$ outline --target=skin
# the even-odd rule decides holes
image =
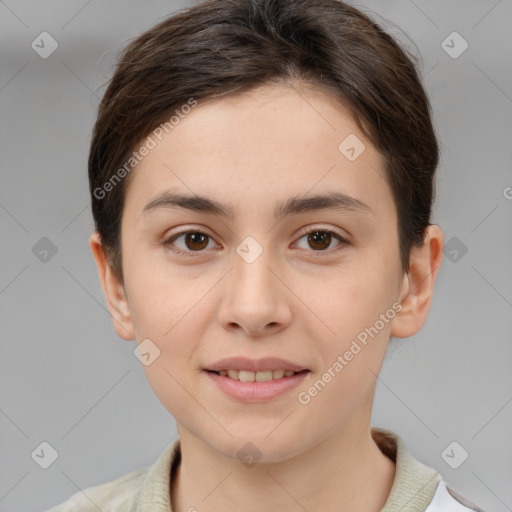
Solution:
[[[384,159],[363,135],[347,109],[328,93],[305,85],[273,84],[240,95],[197,105],[133,170],[122,219],[123,284],[110,269],[97,232],[89,238],[117,335],[126,340],[149,338],[160,349],[160,356],[143,368],[154,393],[176,420],[183,457],[171,490],[173,511],[183,512],[192,507],[202,511],[254,511],[283,509],[291,511],[380,510],[390,493],[396,465],[382,453],[371,436],[370,418],[377,378],[390,336],[407,338],[420,330],[426,320],[442,255],[443,235],[439,226],[429,225],[423,246],[412,251],[410,271],[403,273],[400,265],[396,208],[383,171]],[[311,370],[301,386],[265,403],[246,404],[224,395],[201,369],[221,358],[241,355],[256,359],[267,356],[284,358]],[[369,205],[369,212],[328,209],[291,215],[276,222],[272,216],[275,203],[296,195],[330,192],[345,193]],[[398,301],[403,308],[306,406],[297,401],[298,392],[306,390],[345,352],[360,332],[373,324]],[[144,206],[164,191],[204,195],[231,206],[236,213],[234,219],[193,211],[163,208],[144,213]],[[367,147],[355,161],[349,161],[337,147],[350,134],[355,134]],[[235,250],[247,236],[252,236],[264,250],[254,262],[248,264]],[[335,236],[321,246],[310,243],[304,230],[334,229],[349,242],[341,244]],[[237,452],[250,440],[262,454],[259,463],[249,468],[238,459]],[[166,246],[170,236],[186,230],[203,232],[209,236],[199,249],[182,235]],[[172,247],[188,251],[189,257],[172,252]]]

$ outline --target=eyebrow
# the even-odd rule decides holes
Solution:
[[[274,210],[274,216],[275,220],[291,215],[327,209],[346,211],[357,213],[372,213],[370,207],[365,203],[355,198],[339,192],[329,192],[324,194],[310,195],[297,195],[277,203]],[[231,205],[223,204],[211,198],[203,196],[165,192],[152,200],[144,207],[143,212],[147,213],[162,209],[184,209],[196,212],[219,216],[233,220],[236,216],[236,211]]]

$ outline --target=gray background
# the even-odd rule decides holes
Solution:
[[[1,355],[0,360],[0,511],[23,512],[42,510],[61,502],[80,489],[102,483],[153,462],[176,433],[174,421],[154,395],[133,352],[136,343],[117,339],[110,320],[87,241],[93,228],[86,171],[89,141],[97,107],[118,48],[187,2],[149,1],[0,1],[1,64],[0,81],[2,181],[0,204],[2,264],[0,268]],[[397,430],[417,458],[437,469],[457,491],[489,512],[512,510],[512,381],[510,369],[512,358],[512,150],[512,4],[511,0],[449,1],[404,0],[374,1],[356,2],[422,57],[422,74],[433,104],[435,121],[443,149],[433,221],[441,225],[450,244],[438,278],[431,314],[422,332],[407,340],[399,340],[389,352],[378,386],[372,424]],[[51,56],[43,60],[30,46],[42,31],[48,31],[60,46]],[[60,454],[48,469],[42,469],[30,455],[45,440]],[[455,30],[470,44],[459,58],[450,57],[440,44]],[[454,461],[466,450],[470,457],[457,469],[452,469],[440,454],[455,440]],[[58,250],[41,261],[32,248],[45,236]],[[450,45],[459,50],[460,40]]]

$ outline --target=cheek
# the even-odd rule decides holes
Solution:
[[[321,332],[312,328],[308,332],[310,339],[314,340],[315,350],[321,355],[322,365],[318,372],[321,382],[316,386],[320,390],[317,402],[328,405],[329,399],[338,404],[345,403],[345,408],[362,393],[369,392],[373,386],[385,355],[392,321],[396,314],[396,306],[398,274],[386,260],[371,256],[365,263],[361,260],[359,269],[345,272],[341,271],[335,279],[331,279],[321,291],[314,293],[310,290],[308,295],[324,325],[328,326],[329,330],[322,326]],[[313,388],[312,395],[317,392]]]
[[[199,343],[205,315],[204,306],[200,299],[206,292],[200,287],[188,285],[181,279],[162,278],[159,272],[150,272],[144,269],[142,272],[131,274],[131,279],[127,284],[128,293],[131,298],[130,303],[131,314],[137,340],[147,344],[152,354],[151,363],[146,365],[141,361],[148,381],[157,397],[172,414],[184,408],[186,404],[186,395],[179,384],[187,385],[186,381],[190,378],[191,361]]]
[[[304,285],[303,289],[297,293],[301,296],[307,297],[307,305],[318,315],[320,330],[316,332],[317,338],[320,333],[323,338],[330,341],[329,347],[333,350],[342,350],[366,328],[370,328],[384,314],[391,308],[397,296],[398,275],[393,272],[392,268],[373,258],[366,264],[352,265],[346,268],[342,268],[324,281],[322,286],[314,287]],[[386,334],[390,327],[387,321],[384,326],[379,323],[378,330]],[[311,331],[310,335],[314,337],[315,333]]]
[[[144,304],[139,307],[136,331],[138,339],[149,339],[157,357],[148,365],[142,365],[147,379],[155,395],[166,409],[176,418],[187,418],[191,410],[195,410],[197,404],[190,398],[189,391],[195,390],[199,369],[196,373],[196,355],[202,336],[202,324],[199,316],[203,314],[200,307],[191,308],[187,300],[183,300],[182,294],[171,294],[167,293],[164,300],[157,300],[150,305]],[[198,301],[189,301],[192,305]]]
[[[139,337],[153,337],[161,343],[172,342],[179,332],[181,337],[188,332],[183,326],[188,324],[188,330],[193,325],[197,324],[198,316],[197,307],[212,285],[214,276],[198,276],[189,277],[186,272],[177,271],[169,272],[170,265],[160,259],[152,261],[142,258],[139,262],[134,254],[126,263],[126,282],[135,330]],[[195,322],[191,322],[190,318],[195,318]]]
[[[391,304],[377,294],[371,299],[365,294],[348,293],[343,300],[338,301],[338,306],[344,306],[340,312],[331,307],[329,319],[336,333],[331,339],[325,336],[314,341],[315,349],[321,356],[321,364],[316,370],[314,378],[298,391],[297,398],[298,407],[304,409],[308,415],[323,417],[324,427],[343,424],[356,415],[358,410],[370,409],[376,381],[386,352],[391,323],[396,313]]]

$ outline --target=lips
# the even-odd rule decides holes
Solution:
[[[250,403],[264,403],[280,397],[303,383],[310,371],[305,370],[295,373],[289,377],[285,376],[274,380],[260,382],[258,381],[246,381],[236,380],[229,377],[220,375],[220,372],[209,371],[205,370],[204,374],[207,378],[209,382],[213,383],[222,393],[239,402]]]
[[[214,383],[223,393],[239,401],[247,403],[262,403],[276,398],[290,391],[301,383],[312,370],[293,362],[278,358],[269,357],[258,359],[251,359],[244,357],[233,357],[220,360],[207,366],[203,370],[209,381]]]
[[[215,372],[215,373],[234,371],[243,372],[264,373],[278,371],[289,372],[297,373],[308,369],[303,366],[297,364],[283,359],[270,357],[258,359],[251,359],[244,357],[234,357],[220,360],[206,367],[205,370]]]

